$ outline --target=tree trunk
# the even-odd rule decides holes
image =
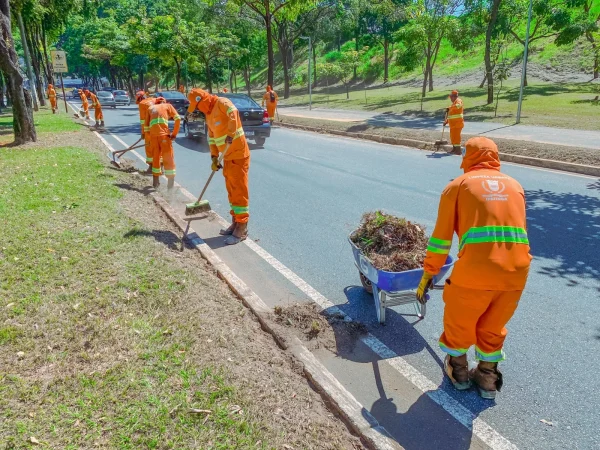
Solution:
[[[289,62],[289,49],[281,49],[280,51],[282,59],[282,63],[284,78],[284,97],[285,99],[289,98],[290,94],[290,85]]]
[[[48,83],[55,84],[53,76],[53,69],[48,55],[47,48],[46,37],[46,33],[43,21],[42,20],[41,29],[41,38],[42,46],[44,54],[45,63],[47,70],[46,70],[48,77]]]
[[[490,16],[486,32],[485,54],[484,56],[486,71],[487,85],[488,87],[487,104],[492,104],[494,100],[494,84],[493,71],[494,67],[491,60],[491,44],[493,31],[497,20],[498,12],[501,0],[493,0],[491,7]]]
[[[212,95],[212,80],[211,75],[209,62],[207,60],[205,63],[205,67],[207,82],[207,86],[208,90]]]
[[[313,89],[316,88],[317,84],[317,63],[316,52],[315,47],[313,42],[312,50],[313,64]]]
[[[359,35],[360,31],[358,23],[355,29],[355,49],[358,53],[359,49]],[[358,67],[354,66],[353,71],[353,79],[356,79],[357,77],[357,68]]]
[[[246,87],[247,93],[250,98],[251,95],[250,74],[250,68],[248,64],[244,68],[243,75]]]
[[[347,100],[349,100],[349,83],[346,83],[345,87],[346,87]]]
[[[33,93],[32,97],[34,110],[38,112],[38,105],[35,93],[36,80],[32,68],[30,54],[26,38],[26,34],[21,14],[20,11],[17,15],[17,19],[20,31],[21,36],[21,40],[24,53],[24,57],[27,71],[27,75],[29,80],[29,88]]]
[[[426,95],[428,79],[430,72],[430,55],[426,55],[426,65],[424,71],[424,77],[422,85],[422,97],[425,97]]]
[[[4,76],[0,71],[0,108],[4,108],[8,105],[6,105],[4,100],[5,90],[5,85]]]
[[[174,58],[176,66],[176,89],[179,89],[179,87],[181,84],[181,61],[179,61],[177,57],[174,56]]]
[[[4,72],[7,88],[7,92],[10,96],[13,106],[13,126],[15,137],[15,142],[17,145],[32,141],[36,141],[37,138],[31,109],[27,108],[23,88],[23,78],[20,72],[17,55],[15,51],[11,27],[9,0],[0,0],[0,28],[2,35],[0,41],[0,70]]]
[[[485,84],[487,80],[487,75],[485,72],[484,75],[483,79],[478,87],[481,89]]]
[[[384,44],[383,42],[384,52],[384,83],[388,83],[389,73],[389,40],[386,38],[384,38]]]
[[[268,57],[268,84],[273,87],[274,81],[274,52],[273,47],[272,24],[272,18],[270,8],[270,1],[264,1],[265,9],[265,14],[264,18],[266,30],[267,47]]]
[[[229,79],[229,89],[232,94],[234,92],[233,85],[233,81],[235,74],[234,70],[231,70],[230,68]]]
[[[41,107],[46,105],[44,94],[43,91],[44,91],[40,75],[40,66],[36,49],[33,38],[33,32],[29,32],[31,33],[26,33],[26,40],[29,48],[31,52],[31,60],[34,73],[36,90],[38,99]]]
[[[429,92],[432,92],[434,90],[433,77],[433,66],[431,63],[429,70],[429,74],[428,78],[429,88],[428,87]]]

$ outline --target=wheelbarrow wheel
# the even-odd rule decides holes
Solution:
[[[367,293],[372,294],[373,294],[373,287],[371,281],[361,272],[359,272],[360,279],[363,286],[363,287]]]

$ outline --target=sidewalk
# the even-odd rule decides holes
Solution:
[[[600,149],[600,131],[577,130],[525,125],[507,125],[499,123],[485,122],[469,122],[467,109],[465,127],[463,131],[466,134],[484,134],[489,137],[529,141],[549,144]],[[320,119],[344,122],[365,122],[372,126],[406,128],[420,130],[437,131],[441,130],[441,119],[398,114],[352,110],[341,110],[321,108],[314,108],[310,110],[306,107],[288,107],[281,105],[278,110],[282,115],[315,119]]]

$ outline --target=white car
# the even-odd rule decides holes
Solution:
[[[123,105],[128,106],[132,103],[131,102],[128,92],[123,90],[114,90],[113,93],[114,99],[116,104],[119,105]]]
[[[98,91],[96,94],[100,103],[103,107],[109,107],[116,108],[116,104],[115,99],[112,93],[107,91]]]

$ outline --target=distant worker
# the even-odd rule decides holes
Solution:
[[[92,107],[94,108],[95,120],[95,127],[100,127],[98,126],[104,127],[104,121],[101,103],[96,95],[88,90],[84,90],[86,95],[92,102]]]
[[[89,112],[89,104],[85,91],[79,88],[78,93],[82,102],[82,107],[80,112],[80,114],[82,110],[85,117],[85,119],[89,120],[90,119]]]
[[[222,89],[222,93],[226,93],[230,92],[227,90],[229,89],[225,87]]]
[[[270,120],[271,124],[273,123],[275,116],[278,100],[278,96],[276,92],[272,88],[269,84],[266,89],[266,93],[263,95],[262,104],[264,108],[266,101],[267,110]]]
[[[438,345],[447,354],[444,365],[446,373],[457,390],[469,389],[472,382],[477,386],[480,396],[487,399],[493,399],[502,386],[502,375],[498,369],[498,363],[506,358],[502,347],[507,334],[505,326],[514,314],[526,283],[532,257],[527,234],[524,190],[516,180],[500,172],[500,161],[496,144],[486,137],[468,139],[461,167],[465,173],[448,184],[441,195],[436,225],[428,245],[424,266],[424,273],[417,291],[417,298],[422,304],[433,277],[445,263],[450,250],[454,232],[459,238],[458,258],[450,277],[446,280],[443,295],[445,305],[443,322],[444,328]],[[475,344],[475,354],[480,363],[469,373],[466,352]]]
[[[173,188],[176,171],[173,146],[172,140],[175,140],[180,128],[180,123],[181,119],[175,108],[162,97],[157,97],[154,104],[149,105],[145,120],[145,126],[144,133],[150,133],[151,145],[153,151],[152,162],[153,188],[157,188],[160,184],[159,178],[161,174],[161,157],[164,165],[164,173],[168,181],[168,188]],[[174,120],[174,127],[171,133],[168,122],[170,119]]]
[[[55,90],[52,84],[48,84],[47,95],[50,102],[53,114],[54,114],[58,111],[57,102],[57,95]]]
[[[453,90],[449,97],[452,103],[446,110],[446,116],[444,125],[450,125],[450,137],[453,148],[453,153],[459,155],[462,153],[461,146],[461,133],[464,126],[464,118],[463,101],[458,96],[458,90]]]
[[[136,103],[139,107],[139,111],[141,131],[141,136],[144,140],[145,144],[146,162],[148,166],[145,174],[152,175],[153,157],[154,151],[152,147],[149,130],[151,130],[145,124],[146,114],[147,116],[149,107],[154,104],[154,99],[150,98],[146,98],[146,94],[142,89],[136,93]]]
[[[179,92],[183,94],[185,94],[185,90],[184,85],[180,85],[178,89]]]
[[[232,224],[226,229],[221,230],[219,234],[229,236],[224,242],[228,245],[234,245],[246,239],[248,234],[249,206],[249,196],[248,175],[250,160],[250,152],[245,136],[238,110],[229,99],[212,95],[201,89],[194,88],[188,95],[190,103],[187,113],[192,113],[197,109],[205,115],[208,129],[208,135],[213,171],[217,171],[222,167],[231,210]],[[218,163],[219,155],[228,147],[223,166]]]

